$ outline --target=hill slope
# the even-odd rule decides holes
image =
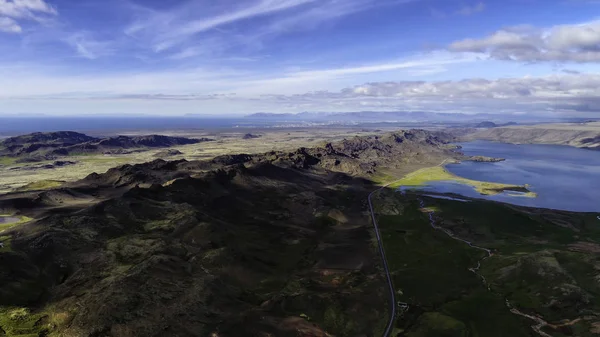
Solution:
[[[39,219],[5,234],[9,236],[11,251],[0,251],[4,266],[0,274],[0,325],[7,333],[58,334],[77,336],[293,336],[299,335],[322,336],[329,334],[340,336],[378,335],[387,321],[385,287],[376,249],[372,246],[371,226],[366,208],[366,196],[374,187],[371,182],[354,176],[375,172],[382,166],[400,166],[423,160],[436,161],[451,154],[438,137],[423,131],[409,131],[378,137],[356,138],[315,148],[304,148],[289,152],[272,152],[259,155],[222,156],[210,161],[156,161],[144,164],[122,166],[52,191],[20,193],[0,197],[0,208],[27,214]],[[10,320],[15,311],[20,309],[22,320]],[[84,203],[92,197],[97,201]]]

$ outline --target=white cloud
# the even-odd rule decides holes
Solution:
[[[21,27],[14,19],[6,17],[0,17],[0,32],[13,33],[19,33],[23,32]]]
[[[471,5],[467,5],[463,7],[456,12],[457,14],[465,16],[469,16],[483,11],[485,10],[485,4],[482,2],[478,2],[477,4]]]
[[[324,102],[344,102],[348,104],[361,100],[363,107],[365,102],[371,102],[372,107],[392,109],[409,109],[417,106],[436,111],[447,111],[480,112],[485,108],[487,112],[509,111],[514,112],[524,111],[531,112],[539,112],[551,110],[572,111],[588,114],[600,112],[600,74],[571,74],[556,76],[513,78],[492,80],[480,79],[469,79],[458,81],[440,81],[436,82],[414,81],[386,82],[370,83],[344,89],[338,92],[323,92],[292,96],[286,98],[295,102],[312,102],[315,106]]]
[[[43,22],[47,16],[54,16],[58,14],[55,8],[51,6],[43,0],[0,0],[0,32],[11,33],[20,33],[23,31],[22,26],[19,21],[32,20]]]
[[[37,14],[44,14],[57,15],[57,10],[48,4],[43,0],[0,0],[0,15],[2,15],[14,18],[35,18]]]
[[[467,39],[455,42],[449,46],[449,50],[487,53],[493,59],[533,62],[543,61],[576,62],[582,63],[591,62],[600,62],[600,21],[593,21],[588,23],[573,25],[560,25],[545,29],[526,26],[513,27],[501,30],[481,39]]]
[[[444,19],[450,16],[455,15],[470,16],[484,11],[486,7],[485,3],[480,1],[481,2],[474,3],[470,5],[468,4],[464,5],[458,9],[454,11],[445,12],[439,9],[440,8],[430,7],[428,8],[430,13],[433,18],[440,19]]]
[[[293,112],[312,111],[404,111],[409,110],[474,113],[554,114],[561,113],[583,116],[597,116],[600,111],[600,74],[565,74],[541,77],[510,78],[491,80],[473,78],[457,81],[401,81],[368,83],[336,91],[321,91],[287,95],[273,94],[251,94],[247,92],[232,94],[233,84],[260,86],[264,91],[287,85],[279,79],[267,79],[261,84],[255,80],[244,83],[242,78],[233,77],[231,81],[216,73],[197,71],[184,73],[163,73],[151,75],[133,74],[127,76],[96,78],[45,79],[45,88],[40,88],[42,78],[26,81],[12,79],[4,81],[0,78],[0,88],[3,94],[11,83],[13,95],[20,91],[23,96],[4,97],[0,103],[45,104],[49,106],[87,106],[91,109],[110,106],[113,110],[127,107],[128,111],[142,111],[146,108],[158,114],[180,114],[191,112],[237,113],[259,111]],[[339,72],[328,72],[319,76],[333,76]],[[218,90],[231,94],[217,94]],[[52,85],[56,90],[49,90]]]

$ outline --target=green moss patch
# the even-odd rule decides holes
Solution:
[[[65,181],[53,180],[42,180],[36,182],[30,183],[21,187],[16,190],[19,191],[28,191],[47,190],[57,188],[63,185]]]
[[[49,328],[48,324],[45,324],[46,315],[32,313],[28,308],[0,308],[0,327],[6,336],[15,337],[36,337],[45,335],[49,332]]]
[[[531,191],[527,190],[527,186],[514,185],[479,181],[463,178],[455,175],[451,173],[443,167],[439,166],[435,166],[435,167],[423,168],[407,175],[399,181],[391,185],[391,187],[410,186],[423,186],[430,182],[441,181],[451,181],[456,182],[473,187],[478,192],[483,195],[495,195],[507,191],[520,192],[522,196],[529,197],[536,197],[537,195]]]

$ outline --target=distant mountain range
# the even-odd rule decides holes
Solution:
[[[515,122],[511,122],[500,124],[488,121],[478,123],[475,127],[478,128],[494,128],[498,127],[507,126],[517,125],[519,124]]]
[[[263,112],[247,115],[246,118],[256,120],[285,121],[309,121],[318,122],[331,121],[348,122],[352,121],[361,122],[420,122],[443,123],[470,123],[491,122],[496,124],[515,123],[553,122],[564,121],[578,121],[578,118],[571,119],[522,114],[518,115],[508,114],[501,114],[479,113],[475,114],[455,113],[443,113],[420,111],[362,111],[360,112],[339,112],[335,113],[323,112],[281,113],[271,113]]]

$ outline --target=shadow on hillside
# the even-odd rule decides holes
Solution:
[[[366,197],[374,188],[370,181],[324,170],[306,170],[263,162],[231,165],[215,171],[198,173],[198,168],[206,169],[206,162],[157,162],[114,169],[103,175],[92,175],[62,192],[80,196],[102,196],[106,199],[88,207],[56,210],[34,194],[16,194],[1,201],[3,207],[7,205],[18,211],[47,208],[39,220],[10,231],[11,251],[1,252],[0,304],[6,306],[27,306],[40,314],[39,329],[96,336],[198,336],[218,332],[220,336],[253,336],[270,333],[279,336],[296,336],[297,332],[318,336],[328,332],[340,336],[371,335],[387,321],[385,285],[379,266],[379,257],[371,241],[372,227],[367,213]],[[115,196],[115,186],[120,186],[120,196]],[[159,184],[171,180],[167,186]]]

